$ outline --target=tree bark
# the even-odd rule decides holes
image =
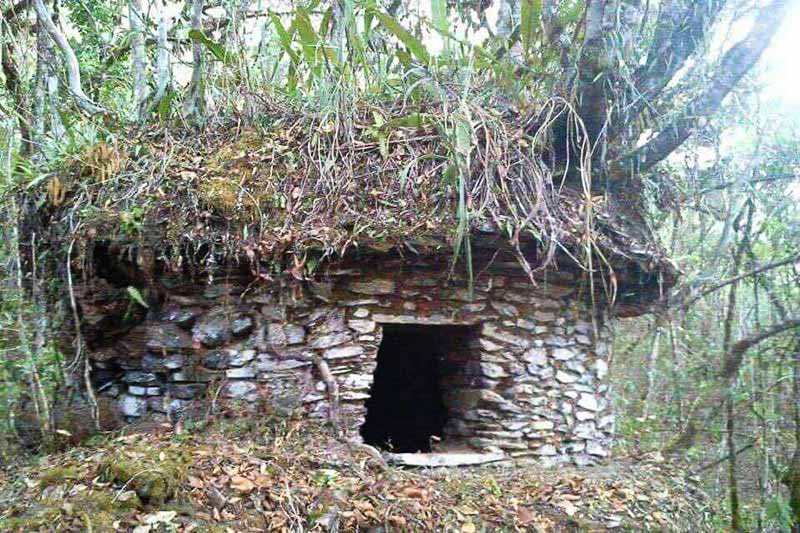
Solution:
[[[795,449],[785,475],[782,481],[789,491],[789,504],[793,521],[792,528],[792,533],[800,533],[800,335],[798,335],[795,344],[794,354],[792,395],[793,401],[794,443]]]
[[[186,115],[199,123],[202,119],[205,112],[205,84],[204,75],[203,44],[198,41],[194,41],[192,47],[192,56],[193,60],[192,71],[192,76],[188,90],[188,94],[186,102],[185,111]],[[192,10],[192,29],[198,31],[203,31],[202,22],[204,0],[189,0]]]
[[[143,16],[143,4],[142,0],[129,0],[128,7],[128,15],[131,32],[131,41],[132,73],[134,86],[133,91],[134,100],[139,118],[142,118],[144,106],[148,91],[147,84],[146,54],[145,43],[145,26]]]
[[[169,88],[171,77],[170,58],[168,44],[169,21],[164,0],[156,0],[155,3],[158,9],[159,15],[159,19],[157,39],[157,45],[158,49],[156,67],[156,88],[151,99],[147,106],[147,116],[155,111],[165,96]]]

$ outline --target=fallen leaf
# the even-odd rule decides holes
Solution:
[[[239,492],[244,493],[249,493],[255,489],[255,484],[250,480],[242,476],[231,476],[230,487]]]
[[[520,507],[517,512],[517,519],[520,525],[525,526],[530,524],[535,521],[537,517],[535,513],[529,508],[525,507]]]

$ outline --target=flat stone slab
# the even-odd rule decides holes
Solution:
[[[397,465],[421,467],[449,467],[477,465],[495,462],[507,459],[507,455],[501,452],[481,453],[458,452],[454,453],[391,453],[385,452],[383,455],[386,459],[388,463]]]

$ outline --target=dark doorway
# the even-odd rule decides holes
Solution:
[[[378,352],[376,368],[370,398],[366,401],[367,413],[365,422],[360,431],[365,443],[397,453],[416,452],[430,452],[432,437],[443,438],[443,431],[448,415],[442,392],[443,379],[460,369],[454,367],[463,365],[463,357],[468,351],[468,340],[473,328],[466,326],[392,325],[383,325],[383,338]]]

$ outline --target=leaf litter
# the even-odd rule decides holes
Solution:
[[[137,533],[211,531],[537,531],[709,531],[715,510],[694,480],[684,474],[680,465],[668,463],[656,455],[611,460],[605,465],[588,468],[563,466],[553,469],[519,461],[464,468],[409,469],[385,468],[361,447],[338,440],[320,424],[300,419],[264,420],[242,432],[235,418],[197,423],[177,432],[168,425],[125,429],[94,444],[47,456],[27,464],[7,468],[0,477],[0,531],[133,531]],[[150,480],[158,480],[160,473],[169,472],[174,482],[160,499],[147,494],[154,488],[135,481],[150,471]],[[105,474],[110,460],[130,463],[130,480]]]

